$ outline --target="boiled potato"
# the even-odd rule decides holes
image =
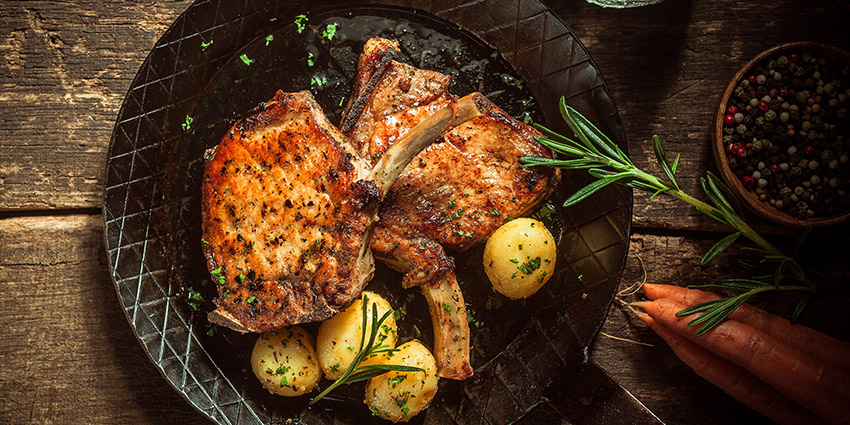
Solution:
[[[437,391],[438,378],[436,374],[436,362],[431,352],[418,341],[414,340],[401,345],[395,353],[386,360],[387,364],[412,366],[422,368],[425,372],[399,372],[391,371],[371,379],[366,388],[365,402],[375,416],[395,422],[405,422],[426,408],[434,397]]]
[[[528,218],[519,218],[506,223],[494,232],[487,240],[484,252],[484,267],[494,289],[498,292],[512,299],[526,298],[537,292],[549,279],[553,274],[556,258],[556,248],[554,238],[544,224],[539,221]]]
[[[251,362],[253,371],[262,384],[270,393],[290,397],[302,395],[309,392],[315,387],[321,376],[312,336],[299,326],[293,326],[266,333],[261,335],[256,342],[252,353]]]
[[[378,319],[391,309],[389,302],[378,294],[365,291],[361,297],[344,310],[321,324],[318,331],[317,342],[319,364],[327,379],[335,380],[341,376],[349,366],[359,351],[362,333],[362,320],[363,296],[368,297],[366,338],[368,343],[370,328],[373,319],[372,306],[377,305]],[[397,341],[397,327],[394,316],[390,315],[382,324],[375,341],[375,346],[382,344],[394,348]],[[374,355],[362,361],[361,365],[375,364],[378,360],[379,355]]]

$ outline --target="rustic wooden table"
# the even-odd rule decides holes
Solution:
[[[0,423],[205,423],[205,419],[168,386],[137,343],[119,307],[105,260],[101,211],[105,155],[116,114],[133,76],[155,41],[191,1],[4,1],[0,8],[0,219]],[[578,0],[562,0],[550,2],[583,41],[605,77],[622,119],[633,157],[641,168],[657,171],[648,137],[659,133],[671,152],[682,152],[680,179],[686,191],[698,193],[698,176],[714,166],[709,148],[714,108],[725,85],[739,65],[768,46],[792,40],[812,40],[850,48],[850,3],[825,0],[754,2],[727,0],[667,0],[660,5],[630,10],[603,9]],[[769,423],[698,377],[672,355],[661,340],[614,306],[590,356],[668,424]],[[702,253],[723,235],[724,229],[682,203],[638,193],[635,197],[631,251],[621,284],[625,287],[643,279],[680,284],[711,281],[725,272],[730,256],[709,267],[698,266]],[[815,244],[828,254],[847,252],[847,225],[835,230],[815,231]],[[847,340],[847,330],[809,314],[804,320]],[[759,229],[785,240],[788,232],[757,221]],[[605,335],[629,338],[655,344],[649,347],[612,339]]]

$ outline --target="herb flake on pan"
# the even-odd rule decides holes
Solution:
[[[299,34],[303,32],[306,27],[306,22],[308,21],[308,17],[304,14],[300,14],[295,17],[294,24],[296,25],[296,29]]]
[[[241,60],[245,65],[250,66],[253,62],[253,60],[249,58],[248,58],[247,54],[243,54],[239,56]]]

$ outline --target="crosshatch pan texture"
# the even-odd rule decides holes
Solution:
[[[223,333],[209,337],[210,328],[186,302],[187,292],[201,289],[203,263],[198,264],[200,248],[197,174],[206,145],[182,129],[193,125],[188,118],[216,73],[238,60],[239,52],[256,39],[291,23],[296,15],[313,11],[308,2],[246,1],[197,1],[183,13],[156,44],[131,85],[116,122],[108,153],[104,206],[105,242],[111,271],[121,305],[140,342],[169,383],[204,415],[221,424],[283,423],[290,419],[308,424],[377,422],[362,404],[351,410],[352,399],[326,400],[308,411],[305,398],[280,400],[264,394],[246,368],[249,362],[227,348],[241,337]],[[586,360],[585,350],[600,328],[612,300],[626,258],[632,199],[631,192],[612,185],[576,207],[558,210],[554,226],[560,231],[560,263],[554,279],[530,302],[527,323],[512,334],[513,339],[497,347],[475,347],[475,377],[462,383],[444,381],[432,406],[413,421],[432,423],[538,423],[564,420],[556,405],[542,401],[542,396],[555,392]],[[592,60],[566,24],[539,1],[478,1],[456,6],[450,2],[424,0],[420,2],[389,1],[393,6],[417,8],[442,18],[438,20],[423,14],[410,16],[439,27],[451,22],[483,38],[515,67],[527,73],[527,85],[536,98],[546,122],[558,131],[565,131],[555,106],[561,94],[626,150],[616,109]],[[552,201],[556,204],[589,180],[578,175],[567,176]],[[384,10],[400,13],[397,8],[343,8],[329,1],[324,7],[361,13]],[[471,271],[467,279],[479,278]]]

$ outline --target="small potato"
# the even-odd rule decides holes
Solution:
[[[376,293],[365,291],[361,297],[344,310],[321,324],[318,331],[317,342],[319,364],[327,379],[335,380],[341,376],[349,366],[359,351],[362,332],[362,320],[363,296],[368,297],[367,314],[367,327],[366,334],[368,338],[373,317],[372,312],[372,306],[377,305],[378,319],[388,311],[392,309],[388,301]],[[394,348],[397,341],[397,327],[394,316],[390,315],[383,323],[377,335],[375,345],[382,344]],[[362,361],[361,365],[376,364],[378,355],[373,356]]]
[[[366,388],[365,402],[369,407],[373,414],[381,418],[395,422],[405,422],[426,408],[433,399],[437,391],[438,378],[436,374],[436,362],[431,352],[418,341],[414,340],[401,345],[395,353],[385,361],[389,364],[412,366],[422,368],[425,372],[388,372],[371,379]]]
[[[485,271],[496,291],[512,299],[526,298],[537,292],[549,279],[553,274],[556,258],[556,248],[554,238],[544,224],[536,220],[528,218],[519,218],[506,223],[494,232],[487,240],[483,259]]]
[[[260,336],[254,346],[251,359],[252,370],[264,387],[271,393],[288,397],[298,396],[309,392],[315,387],[321,376],[313,337],[302,328],[297,325],[266,333]]]

